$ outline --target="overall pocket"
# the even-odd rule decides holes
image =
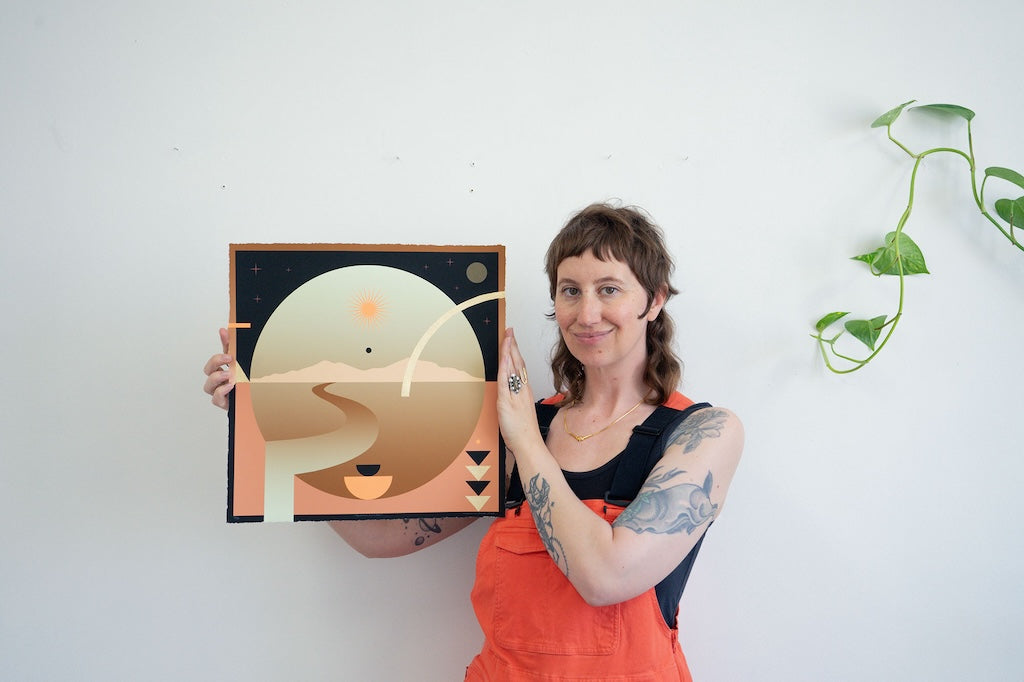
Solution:
[[[493,629],[496,644],[509,650],[556,655],[611,655],[619,648],[622,631],[621,604],[595,608],[587,604],[550,558],[535,528],[531,525],[502,528],[495,537],[495,605]]]

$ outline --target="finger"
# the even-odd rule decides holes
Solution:
[[[511,329],[507,329],[501,344],[499,356],[499,375],[507,378],[516,371],[513,361],[512,350],[513,338]]]
[[[227,409],[229,404],[229,393],[234,389],[234,384],[224,384],[213,391],[211,401],[215,405],[223,409]]]
[[[204,391],[208,394],[212,395],[221,387],[227,385],[233,385],[231,374],[230,370],[219,370],[208,375],[204,383]]]
[[[521,378],[524,383],[527,383],[526,368],[526,363],[521,353],[514,334],[514,330],[510,330],[510,357],[514,370]]]
[[[220,328],[219,335],[222,345],[223,350],[222,354],[215,355],[210,358],[204,366],[204,373],[209,375],[213,372],[223,368],[231,363],[233,359],[228,353],[229,345],[229,334],[227,328]]]
[[[518,344],[515,338],[514,332],[511,328],[506,331],[506,336],[503,342],[503,357],[506,358],[507,376],[514,375],[518,376],[523,385],[528,384],[525,360],[519,350]]]
[[[510,338],[506,329],[506,333],[502,340],[499,353],[498,384],[499,382],[499,396],[506,396],[511,397],[515,390],[515,368],[511,361],[510,342]]]
[[[532,403],[532,392],[527,384],[525,362],[520,352],[513,332],[511,328],[507,329],[502,344],[501,363],[499,375],[503,380],[504,387],[509,392],[505,395],[518,396],[525,390],[525,394],[528,403]]]
[[[518,354],[515,349],[514,339],[510,336],[506,336],[503,346],[502,358],[499,376],[506,379],[510,389],[514,393],[518,393],[518,389],[522,387],[521,367],[521,363],[516,361]]]
[[[222,354],[218,354],[211,357],[204,365],[204,374],[208,375],[208,376],[219,371],[223,371],[225,367],[230,365],[233,359],[230,355]]]

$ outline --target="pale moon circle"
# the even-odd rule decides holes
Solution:
[[[486,266],[479,262],[474,262],[467,267],[466,272],[467,278],[472,282],[478,284],[482,282],[487,278],[488,272]]]

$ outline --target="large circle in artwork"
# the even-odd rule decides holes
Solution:
[[[404,270],[378,265],[360,265],[336,269],[315,277],[292,292],[270,316],[255,345],[249,377],[255,418],[265,440],[274,442],[275,451],[316,466],[300,478],[328,494],[354,498],[394,496],[418,488],[450,466],[473,434],[484,398],[484,361],[475,333],[463,314],[451,314],[456,304],[434,285]]]

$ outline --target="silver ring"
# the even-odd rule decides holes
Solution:
[[[514,394],[518,394],[522,388],[523,382],[521,378],[516,374],[511,374],[508,378],[508,386],[510,391]]]

